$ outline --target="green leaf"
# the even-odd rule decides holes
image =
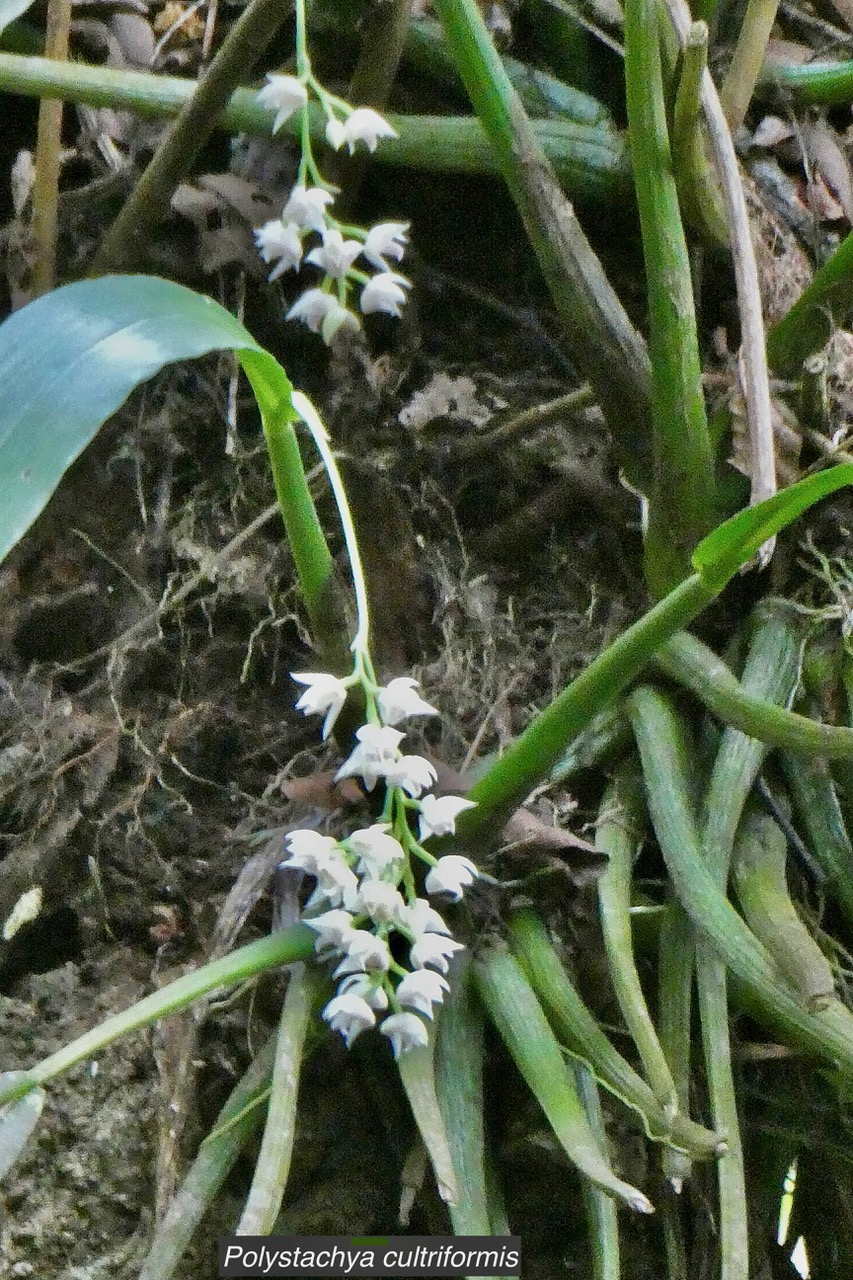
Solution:
[[[0,556],[2,560],[40,514],[68,467],[136,387],[170,362],[197,357],[218,349],[235,350],[252,384],[262,413],[267,419],[289,401],[292,388],[283,370],[232,315],[214,301],[162,278],[142,276],[114,276],[71,284],[31,303],[0,325]]]
[[[721,586],[757,553],[761,546],[822,498],[853,482],[853,463],[834,467],[798,482],[756,506],[743,510],[718,527],[697,546],[693,555],[693,566],[705,581]]]
[[[0,1108],[0,1181],[6,1175],[16,1162],[37,1124],[40,1117],[45,1097],[45,1090],[35,1087],[23,1096]],[[21,1071],[10,1071],[0,1074],[0,1088],[13,1085],[18,1081],[26,1078],[26,1073]]]

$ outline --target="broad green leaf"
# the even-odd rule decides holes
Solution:
[[[142,276],[114,276],[68,285],[28,305],[0,325],[0,559],[4,558],[41,512],[66,471],[107,419],[121,406],[134,389],[168,363],[227,348],[237,352],[266,420],[289,403],[292,388],[280,365],[229,312],[210,299],[162,278]]]
[[[822,498],[853,482],[853,463],[834,467],[803,480],[755,506],[742,511],[718,527],[699,544],[693,553],[693,566],[706,582],[722,585],[756,554],[762,545]]]
[[[6,1175],[16,1162],[37,1124],[40,1117],[46,1093],[40,1088],[35,1088],[0,1109],[0,1181]],[[26,1073],[19,1071],[10,1071],[0,1074],[0,1087],[14,1084],[20,1079],[26,1078]]]

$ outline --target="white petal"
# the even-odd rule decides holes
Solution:
[[[423,841],[432,836],[451,835],[455,833],[456,818],[466,810],[476,807],[476,803],[463,797],[450,795],[441,797],[426,795],[420,802],[419,840]]]
[[[339,305],[334,297],[318,288],[313,288],[301,293],[286,314],[286,320],[301,320],[313,333],[319,333],[323,322],[328,314],[329,310]]]
[[[417,798],[437,780],[437,774],[433,765],[424,757],[412,755],[403,757],[387,766],[383,773],[388,786],[398,787],[405,791],[410,797]]]
[[[409,677],[398,677],[379,690],[377,701],[380,716],[385,724],[395,725],[408,716],[439,714],[436,708],[427,703],[416,691],[417,681]]]
[[[448,855],[439,859],[436,865],[431,868],[425,879],[425,889],[428,894],[441,893],[449,895],[453,901],[458,901],[461,897],[464,889],[470,885],[479,875],[477,867],[468,859],[459,855]]]
[[[355,109],[348,118],[344,126],[345,139],[352,154],[358,141],[363,141],[371,153],[375,151],[380,138],[395,138],[399,136],[397,132],[384,117],[371,108],[360,107]]]
[[[415,1014],[407,1013],[399,1013],[385,1019],[380,1026],[380,1031],[391,1040],[395,1059],[414,1048],[422,1048],[428,1045],[428,1034],[426,1026]]]
[[[424,968],[408,974],[400,982],[395,992],[398,1002],[432,1019],[432,1005],[443,1002],[444,994],[450,989],[447,980],[440,974]]]
[[[347,141],[347,133],[346,126],[334,116],[330,116],[327,121],[325,132],[326,138],[330,146],[336,151],[340,150],[341,146]]]

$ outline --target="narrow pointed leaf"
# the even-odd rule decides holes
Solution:
[[[693,555],[693,566],[706,582],[722,585],[756,554],[762,545],[822,498],[853,482],[853,464],[845,464],[831,468],[798,482],[765,501],[742,511],[718,527],[697,546]]]
[[[40,1117],[45,1097],[45,1090],[36,1087],[23,1096],[0,1108],[0,1180],[2,1180],[17,1161],[36,1126]],[[0,1074],[0,1085],[12,1085],[20,1078],[26,1077],[24,1072],[11,1071]]]

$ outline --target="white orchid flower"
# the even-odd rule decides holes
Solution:
[[[361,776],[368,791],[372,791],[380,777],[385,777],[388,770],[399,757],[399,744],[406,735],[390,726],[366,724],[356,732],[357,746],[335,775],[335,781],[352,776]]]
[[[292,223],[285,223],[280,219],[275,219],[254,230],[254,239],[261,258],[266,264],[277,263],[268,278],[270,282],[275,281],[288,270],[297,268],[301,262],[303,250],[298,228]]]
[[[362,243],[357,240],[344,240],[341,231],[334,227],[328,228],[322,230],[322,246],[317,246],[306,255],[306,261],[321,268],[326,274],[337,280],[343,279],[349,272],[356,258],[362,251]]]
[[[369,230],[362,250],[364,258],[381,273],[390,270],[387,257],[399,262],[403,259],[410,223],[388,222],[377,224]]]
[[[425,1048],[428,1043],[428,1034],[426,1026],[415,1014],[404,1012],[387,1017],[380,1025],[380,1031],[390,1039],[395,1059],[399,1060],[401,1055],[415,1048]]]
[[[431,1019],[433,1015],[432,1006],[443,1001],[445,993],[450,990],[449,982],[440,974],[426,968],[405,975],[396,989],[396,997],[401,1004]]]
[[[322,1016],[332,1030],[340,1033],[343,1037],[347,1047],[351,1047],[352,1043],[361,1032],[374,1026],[376,1021],[375,1013],[365,1000],[353,993],[346,993],[335,996],[324,1008]]]
[[[437,780],[437,772],[431,762],[424,757],[413,755],[405,755],[387,766],[383,774],[387,785],[402,788],[411,798],[417,798]]]
[[[419,840],[423,841],[433,836],[451,835],[455,833],[455,821],[461,813],[476,806],[476,803],[463,797],[450,795],[441,797],[426,795],[420,802]]]
[[[400,318],[401,308],[407,300],[405,289],[411,288],[411,282],[405,277],[392,271],[381,271],[369,279],[361,293],[359,306],[363,314],[381,312]]]
[[[454,901],[459,901],[465,888],[472,884],[479,874],[477,867],[468,859],[460,855],[448,855],[439,859],[435,866],[431,868],[425,879],[425,888],[428,894],[446,894]]]
[[[419,683],[410,677],[397,677],[380,689],[377,695],[377,705],[384,724],[393,725],[410,716],[439,714],[437,710],[423,699],[416,691]]]
[[[297,184],[291,191],[282,213],[282,221],[291,222],[301,229],[322,232],[326,227],[326,207],[333,202],[334,196],[332,192],[320,187],[307,188],[301,184]]]
[[[296,111],[305,106],[308,96],[306,87],[298,78],[288,75],[268,74],[266,78],[268,83],[257,92],[257,100],[260,105],[276,112],[271,131],[275,134]]]
[[[413,966],[418,969],[432,967],[444,974],[448,973],[449,959],[457,952],[464,949],[463,944],[451,938],[434,933],[424,933],[417,938],[410,950],[410,959]]]
[[[323,741],[328,737],[346,701],[347,693],[347,684],[333,674],[321,673],[291,673],[291,678],[298,683],[307,686],[295,705],[296,709],[306,715],[316,714],[325,715],[322,731]]]

